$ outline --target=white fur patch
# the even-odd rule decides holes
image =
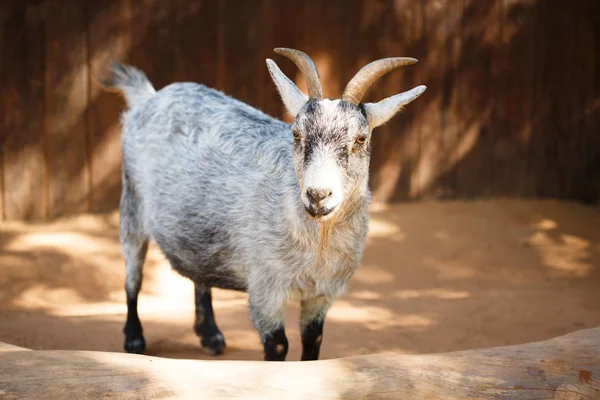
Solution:
[[[338,114],[338,110],[336,109],[340,101],[339,99],[332,100],[330,99],[322,99],[319,103],[322,108],[323,115],[336,115]]]
[[[306,194],[306,189],[324,189],[329,190],[333,193],[325,202],[320,204],[324,208],[335,208],[340,204],[343,198],[342,179],[341,172],[332,152],[326,151],[318,151],[306,168],[304,175],[304,189],[302,193],[302,200],[306,206],[310,204]]]

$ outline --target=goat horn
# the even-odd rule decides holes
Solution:
[[[396,58],[387,58],[374,61],[365,66],[359,71],[355,75],[346,86],[341,99],[349,102],[358,105],[361,101],[366,92],[373,83],[382,76],[399,67],[414,64],[419,61],[417,59],[405,57],[398,57]]]
[[[314,99],[322,99],[322,91],[320,79],[315,65],[311,58],[308,55],[301,51],[287,48],[275,48],[274,52],[288,58],[295,63],[305,78],[307,86],[309,98]]]

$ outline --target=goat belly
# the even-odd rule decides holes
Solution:
[[[192,243],[187,239],[183,240],[176,236],[166,237],[160,234],[153,234],[156,241],[170,263],[172,268],[181,275],[190,279],[195,283],[210,287],[241,291],[247,291],[247,287],[246,280],[238,273],[227,265],[231,253],[226,245],[219,246],[203,241]]]

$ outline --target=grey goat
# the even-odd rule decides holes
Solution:
[[[149,238],[153,238],[176,271],[194,282],[196,313],[195,330],[204,346],[217,355],[225,349],[224,337],[215,323],[211,295],[211,287],[248,291],[251,319],[263,343],[265,360],[285,360],[289,346],[284,329],[284,304],[290,300],[301,301],[302,360],[318,360],[326,312],[357,269],[365,246],[370,198],[368,180],[371,130],[392,118],[402,107],[423,93],[425,85],[375,103],[361,103],[362,97],[375,80],[396,68],[418,62],[411,58],[387,58],[370,63],[355,74],[338,100],[323,98],[319,76],[313,61],[301,51],[277,47],[275,52],[293,60],[307,81],[308,97],[270,60],[266,60],[268,69],[288,112],[296,118],[291,125],[271,117],[248,105],[201,84],[174,83],[156,92],[144,73],[132,67],[114,63],[107,85],[122,90],[130,108],[122,116],[123,130],[122,191],[120,207],[120,236],[126,267],[127,320],[124,328],[125,348],[128,352],[144,353],[145,341],[137,311],[137,303]]]

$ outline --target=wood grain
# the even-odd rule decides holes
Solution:
[[[0,182],[3,192],[0,202],[2,214],[6,219],[40,219],[46,216],[47,186],[45,180],[45,166],[43,146],[44,138],[44,22],[43,10],[38,7],[21,2],[13,3],[3,2],[0,6],[2,10],[2,19],[0,23],[0,69],[0,86],[2,90],[0,97],[0,131],[2,168]]]
[[[47,399],[117,397],[122,399],[137,398],[218,399],[233,398],[256,399],[309,399],[316,398],[339,399],[453,399],[462,398],[485,399],[600,399],[600,328],[580,331],[546,341],[512,346],[425,355],[374,355],[310,362],[205,361],[165,359],[127,354],[82,351],[24,351],[0,352],[0,390],[4,396],[20,398],[43,398]]]
[[[461,197],[470,198],[491,195],[493,186],[493,154],[497,131],[495,124],[495,119],[499,86],[495,74],[498,55],[498,44],[500,36],[502,1],[498,0],[483,2],[465,0],[461,21],[462,48],[457,82],[458,100],[457,104],[460,126],[460,141],[456,141],[453,151],[457,151],[456,170],[456,193]]]
[[[427,101],[429,93],[426,91],[419,100],[410,104],[373,134],[381,139],[374,155],[377,168],[377,189],[374,193],[373,199],[381,201],[412,199],[418,198],[419,194],[418,166],[420,158],[421,130],[421,105]],[[425,53],[422,43],[423,24],[422,3],[404,0],[392,2],[386,10],[386,25],[383,57],[412,57],[421,61],[415,65],[400,68],[383,77],[380,84],[383,89],[377,101],[406,91],[423,84],[422,64]]]
[[[578,2],[574,48],[573,71],[569,84],[573,90],[571,101],[574,105],[572,129],[579,133],[570,144],[571,183],[568,193],[568,198],[576,198],[588,202],[594,202],[600,192],[600,158],[597,152],[600,147],[600,135],[597,134],[600,121],[600,2],[589,0]],[[569,131],[570,137],[575,136]]]
[[[0,78],[3,90],[0,94],[0,218],[5,219],[39,219],[90,210],[103,210],[117,207],[120,188],[120,158],[118,116],[124,105],[117,95],[101,92],[97,80],[106,68],[108,59],[114,56],[143,70],[157,89],[176,81],[194,81],[222,90],[278,118],[290,121],[265,67],[265,58],[272,57],[289,77],[305,90],[304,80],[291,62],[271,52],[275,46],[302,49],[314,58],[320,70],[326,96],[337,97],[354,73],[368,62],[387,56],[410,56],[420,59],[418,64],[394,72],[374,83],[364,101],[376,101],[423,83],[428,91],[373,134],[370,182],[375,200],[392,201],[498,196],[550,197],[596,202],[600,199],[600,107],[600,69],[598,63],[600,28],[600,1],[589,0],[575,2],[516,0],[345,0],[296,2],[281,0],[162,1],[158,0],[17,0],[0,2],[1,57]]]
[[[109,6],[100,2],[86,2],[87,33],[90,57],[89,61],[90,75],[87,120],[91,181],[91,211],[103,211],[114,208],[119,202],[121,187],[121,127],[119,121],[119,116],[126,106],[122,98],[104,90],[100,82],[107,73],[111,61],[127,62],[131,46],[130,28],[131,24],[131,5],[129,0],[117,0],[111,2]]]
[[[576,131],[568,128],[570,116],[573,111],[572,99],[573,95],[569,80],[573,55],[575,32],[576,27],[574,19],[576,4],[571,2],[566,8],[561,1],[548,0],[537,11],[537,22],[535,56],[534,98],[533,121],[530,178],[536,196],[554,198],[564,197],[565,186],[569,185],[566,178],[571,162],[569,158],[569,136],[580,134]]]
[[[456,76],[459,72],[451,70],[454,56],[450,50],[454,38],[461,35],[460,25],[457,20],[452,24],[444,23],[449,15],[462,15],[463,1],[445,1],[423,3],[422,17],[425,42],[425,53],[423,59],[418,65],[423,82],[428,88],[424,95],[426,100],[421,105],[422,122],[420,126],[420,152],[418,168],[419,190],[420,197],[426,199],[452,197],[455,192],[454,184],[456,171],[450,161],[449,153],[454,149],[448,147],[446,140],[446,133],[447,129],[445,116],[449,112],[458,112],[446,109],[450,96],[455,93]]]
[[[85,3],[77,0],[65,0],[45,2],[46,51],[45,58],[45,99],[45,122],[47,133],[45,148],[48,170],[49,192],[49,218],[86,211],[90,209],[90,180],[87,135],[87,116],[89,73],[87,39],[85,21]]]
[[[343,88],[340,73],[342,67],[341,56],[342,33],[341,28],[342,24],[341,20],[343,4],[343,0],[323,0],[314,2],[311,7],[304,7],[303,32],[304,51],[311,56],[317,67],[323,88],[323,96],[329,98],[340,98]]]
[[[191,2],[187,0],[178,0],[174,2],[176,9],[176,18],[177,24],[173,46],[177,46],[177,52],[175,63],[175,81],[194,82],[200,83],[210,87],[215,87],[217,83],[218,33],[215,24],[218,19],[218,2],[207,0]],[[176,60],[186,60],[180,63]]]
[[[493,165],[494,174],[493,195],[508,196],[527,196],[532,194],[532,189],[529,184],[530,153],[532,136],[532,121],[534,98],[533,85],[535,73],[534,62],[535,33],[536,29],[536,11],[526,0],[503,0],[502,7],[501,32],[499,40],[499,57],[496,63],[497,78],[499,83],[496,95],[496,112],[495,117],[496,139],[494,144]],[[517,59],[519,66],[514,68]]]
[[[263,71],[259,69],[259,65],[256,61],[257,56],[260,52],[260,30],[258,24],[260,20],[260,2],[256,0],[247,1],[221,0],[219,4],[219,29],[220,39],[217,84],[218,88],[228,94],[255,107],[259,107],[259,98],[256,88],[256,84]]]
[[[391,14],[393,4],[389,1],[377,1],[358,0],[344,2],[341,16],[343,23],[342,28],[341,61],[344,67],[340,71],[343,88],[360,69],[369,63],[378,59],[394,56],[389,53],[388,37],[394,18]],[[372,153],[370,169],[370,185],[374,189],[374,198],[378,200],[390,194],[388,189],[391,185],[393,191],[394,182],[384,187],[382,183],[392,181],[394,177],[389,177],[382,167],[388,165],[388,160],[391,156],[392,142],[394,138],[394,129],[384,125],[374,131],[371,138],[371,145]],[[373,83],[363,98],[363,102],[377,102],[395,93],[391,91],[399,89],[390,87],[386,90],[385,79],[382,78]],[[400,73],[396,70],[393,74]],[[376,189],[383,187],[381,191]]]
[[[166,2],[154,0],[136,0],[131,2],[132,17],[130,62],[143,71],[156,89],[156,91],[176,81],[178,65],[186,61],[180,57],[181,45],[178,39],[179,19],[179,8],[177,3],[173,1]]]

